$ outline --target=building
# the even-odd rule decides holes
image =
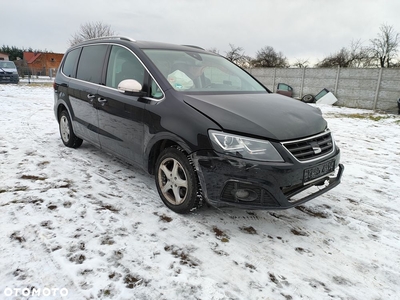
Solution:
[[[53,53],[29,52],[23,52],[23,59],[26,63],[30,74],[34,75],[47,76],[54,76],[56,71],[60,65],[63,55],[64,54]]]
[[[0,60],[7,61],[9,60],[9,55],[5,53],[0,52]]]

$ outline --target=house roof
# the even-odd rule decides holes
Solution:
[[[29,64],[33,63],[37,58],[41,56],[41,53],[28,52],[24,52],[23,55],[24,58],[27,62]]]

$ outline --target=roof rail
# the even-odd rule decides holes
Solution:
[[[104,37],[99,37],[86,40],[87,41],[91,41],[107,39],[118,39],[126,41],[130,41],[134,42],[137,41],[129,37],[121,36],[102,36]]]
[[[184,46],[194,48],[202,50],[206,50],[204,48],[194,45],[181,45]]]

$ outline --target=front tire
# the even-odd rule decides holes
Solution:
[[[77,137],[74,133],[72,126],[70,117],[67,111],[63,110],[60,114],[59,123],[59,129],[61,138],[65,146],[72,148],[79,148],[82,144],[83,140]]]
[[[183,214],[189,212],[198,205],[197,190],[198,185],[197,176],[193,167],[184,153],[179,149],[175,147],[171,147],[163,150],[156,162],[156,174],[155,179],[158,192],[162,200],[166,206],[175,212]]]

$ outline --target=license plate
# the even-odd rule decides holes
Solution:
[[[331,160],[322,164],[320,164],[304,170],[303,180],[304,184],[318,178],[330,173],[334,171],[335,167],[335,160]]]

